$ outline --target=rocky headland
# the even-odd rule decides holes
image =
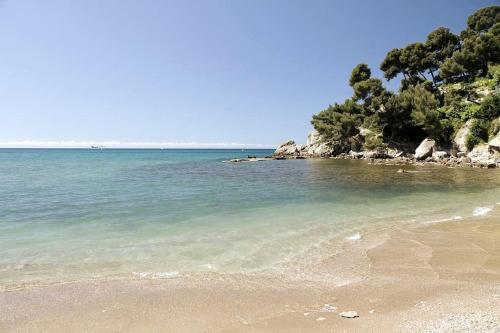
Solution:
[[[471,167],[494,168],[500,167],[500,132],[488,142],[478,144],[471,149],[467,149],[466,138],[470,133],[472,121],[468,121],[457,131],[451,147],[440,147],[434,139],[426,138],[417,145],[401,145],[371,150],[360,149],[355,151],[346,149],[332,142],[325,141],[315,129],[308,135],[306,145],[296,144],[292,139],[280,144],[273,154],[273,158],[290,159],[319,158],[352,159],[364,159],[376,164],[404,165],[409,164],[431,164],[452,167]],[[359,127],[357,138],[362,141],[370,131]]]

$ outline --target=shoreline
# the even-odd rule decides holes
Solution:
[[[352,275],[351,283],[336,286],[316,281],[286,281],[277,277],[206,274],[186,280],[177,278],[156,280],[148,279],[79,282],[0,292],[0,304],[3,310],[0,316],[0,330],[35,331],[112,331],[121,330],[134,332],[149,331],[160,328],[170,331],[186,332],[199,331],[287,332],[344,330],[369,331],[375,328],[385,331],[419,332],[427,330],[444,332],[470,328],[487,332],[499,329],[500,309],[500,245],[497,240],[500,236],[499,211],[497,207],[483,216],[413,226],[408,225],[385,232],[381,231],[363,234],[360,240],[343,243],[344,253],[326,258],[319,268],[326,271],[334,271],[340,266],[343,271]],[[340,312],[352,310],[359,314],[359,318],[347,319],[339,316]]]

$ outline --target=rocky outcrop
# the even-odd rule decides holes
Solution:
[[[295,156],[299,155],[300,150],[300,146],[297,146],[293,140],[289,140],[281,144],[275,151],[273,155],[276,156]]]
[[[428,157],[432,156],[433,153],[436,148],[436,143],[433,139],[425,138],[417,148],[415,152],[415,159],[418,160],[422,160]]]
[[[468,150],[466,144],[466,140],[470,132],[470,130],[474,121],[474,119],[470,119],[458,130],[453,140],[454,147],[459,151],[457,152],[467,152]]]
[[[496,152],[491,152],[488,144],[482,144],[476,145],[473,149],[467,156],[470,159],[471,163],[479,166],[490,167],[497,167],[497,164],[500,164],[500,153]]]
[[[368,151],[360,149],[352,141],[343,144],[326,142],[317,131],[313,131],[308,135],[306,144],[302,145],[298,145],[292,140],[286,141],[279,146],[274,153],[272,159],[292,159],[315,158],[356,159],[363,159],[368,160],[370,164],[379,164],[398,165],[417,164],[419,165],[428,163],[450,167],[466,166],[479,167],[500,167],[500,133],[498,134],[487,143],[479,144],[470,152],[465,151],[460,151],[456,154],[451,155],[451,149],[438,148],[435,141],[429,138],[424,139],[416,149],[414,155],[408,152],[413,151],[413,146],[392,146]],[[467,122],[460,130],[456,137],[458,145],[463,142],[465,148],[465,138],[469,133],[469,129],[471,122]],[[354,148],[350,150],[349,145]],[[356,137],[360,136],[362,134],[357,134]],[[365,135],[368,130],[364,130]]]
[[[332,145],[327,144],[322,138],[320,134],[316,131],[312,131],[308,136],[306,144],[302,148],[305,155],[312,157],[327,157],[332,155],[333,151]]]
[[[294,141],[290,140],[283,143],[277,148],[273,155],[273,156],[278,157],[287,157],[291,158],[304,157],[328,157],[332,155],[334,150],[334,145],[327,143],[323,141],[321,135],[316,131],[312,131],[308,136],[306,145],[296,145]]]

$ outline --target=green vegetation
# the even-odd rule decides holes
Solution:
[[[469,150],[473,148],[476,145],[480,143],[488,140],[488,131],[490,123],[489,121],[481,119],[475,119],[473,123],[469,134],[466,139],[466,145]]]
[[[342,103],[335,103],[313,117],[311,122],[315,129],[327,140],[337,145],[342,152],[355,148],[375,149],[391,145],[395,146],[420,142],[425,137],[433,138],[443,145],[450,145],[457,130],[469,119],[475,119],[466,144],[471,148],[477,143],[488,140],[488,136],[498,133],[500,112],[500,98],[496,93],[500,88],[500,6],[492,6],[478,10],[468,18],[467,28],[457,36],[447,28],[441,27],[429,33],[425,41],[412,43],[403,48],[395,48],[389,51],[380,66],[386,80],[401,78],[399,91],[394,93],[385,89],[380,79],[372,77],[371,70],[367,64],[359,64],[352,71],[349,83],[353,90],[353,96]]]

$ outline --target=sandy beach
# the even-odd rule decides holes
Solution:
[[[7,291],[0,293],[0,331],[11,332],[160,332],[416,332],[498,332],[500,327],[500,216],[497,209],[488,215],[464,220],[430,224],[414,228],[408,227],[365,235],[360,240],[343,242],[343,253],[326,258],[318,269],[327,270],[342,268],[346,278],[351,277],[351,283],[342,285],[313,281],[289,281],[285,278],[274,277],[204,274],[185,279],[135,280],[79,282]],[[345,318],[338,314],[347,311],[357,311],[358,318]]]

